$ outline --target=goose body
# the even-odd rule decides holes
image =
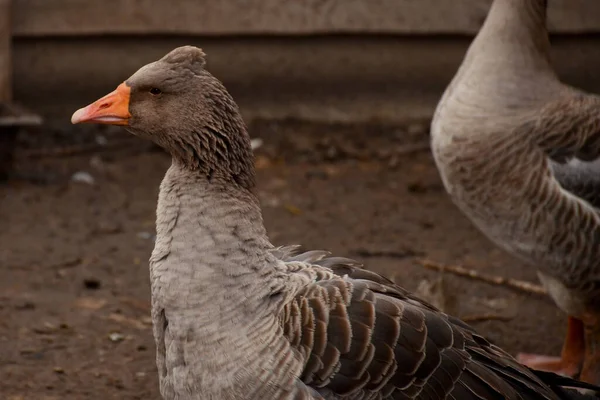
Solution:
[[[381,276],[360,268],[355,261],[331,256],[325,251],[300,251],[297,246],[275,247],[268,241],[254,187],[254,169],[249,137],[236,105],[220,82],[204,70],[204,55],[198,48],[186,46],[174,50],[158,61],[143,67],[112,93],[73,114],[72,122],[121,124],[136,135],[155,141],[172,154],[173,162],[161,184],[157,210],[157,240],[150,261],[152,312],[161,395],[168,400],[217,399],[221,400],[296,399],[595,399],[560,386],[586,386],[573,380],[529,370],[458,319],[448,316]]]
[[[600,327],[600,216],[598,212],[600,189],[600,124],[600,98],[561,83],[552,68],[549,58],[550,47],[546,25],[546,0],[495,0],[483,26],[471,45],[457,73],[438,104],[432,123],[432,151],[444,184],[452,199],[480,230],[499,246],[537,268],[540,279],[557,305],[569,315],[568,331],[561,359],[522,354],[519,358],[530,366],[581,377],[587,381],[600,383]]]

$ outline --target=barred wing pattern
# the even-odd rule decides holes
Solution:
[[[378,274],[362,269],[352,260],[328,256],[328,252],[320,251],[300,252],[296,245],[274,249],[274,254],[288,264],[291,274],[304,268],[313,268],[317,279],[301,291],[285,308],[280,318],[284,334],[305,361],[301,379],[303,384],[315,390],[325,399],[542,399],[577,398],[578,394],[563,390],[552,382],[554,375],[546,373],[543,378],[518,363],[508,354],[490,343],[462,321],[446,315]]]

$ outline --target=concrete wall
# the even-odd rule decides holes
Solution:
[[[74,109],[108,92],[143,64],[157,59],[176,46],[190,44],[202,47],[208,55],[209,69],[225,83],[241,106],[246,118],[261,117],[271,118],[294,117],[345,121],[370,119],[401,120],[411,117],[428,117],[459,64],[472,36],[483,22],[490,0],[237,0],[206,1],[180,0],[176,7],[158,0],[19,0],[13,3],[13,47],[14,97],[51,118],[67,119]],[[553,33],[554,59],[560,74],[566,81],[600,93],[600,34],[600,0],[550,0],[550,26]]]

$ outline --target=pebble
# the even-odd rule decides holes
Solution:
[[[251,146],[252,150],[255,150],[259,148],[263,145],[263,140],[259,138],[256,138],[251,140]]]
[[[113,342],[119,342],[124,340],[125,338],[126,337],[122,334],[117,332],[113,332],[109,334],[109,340],[111,340]]]
[[[94,185],[95,183],[95,179],[90,173],[83,171],[79,171],[75,173],[71,176],[71,181],[76,182],[85,183],[90,185]]]

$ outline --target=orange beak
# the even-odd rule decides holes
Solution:
[[[76,111],[72,116],[71,120],[72,124],[85,123],[92,123],[118,125],[128,125],[128,121],[131,116],[129,112],[129,106],[131,89],[126,83],[122,83],[112,92],[91,104]]]

